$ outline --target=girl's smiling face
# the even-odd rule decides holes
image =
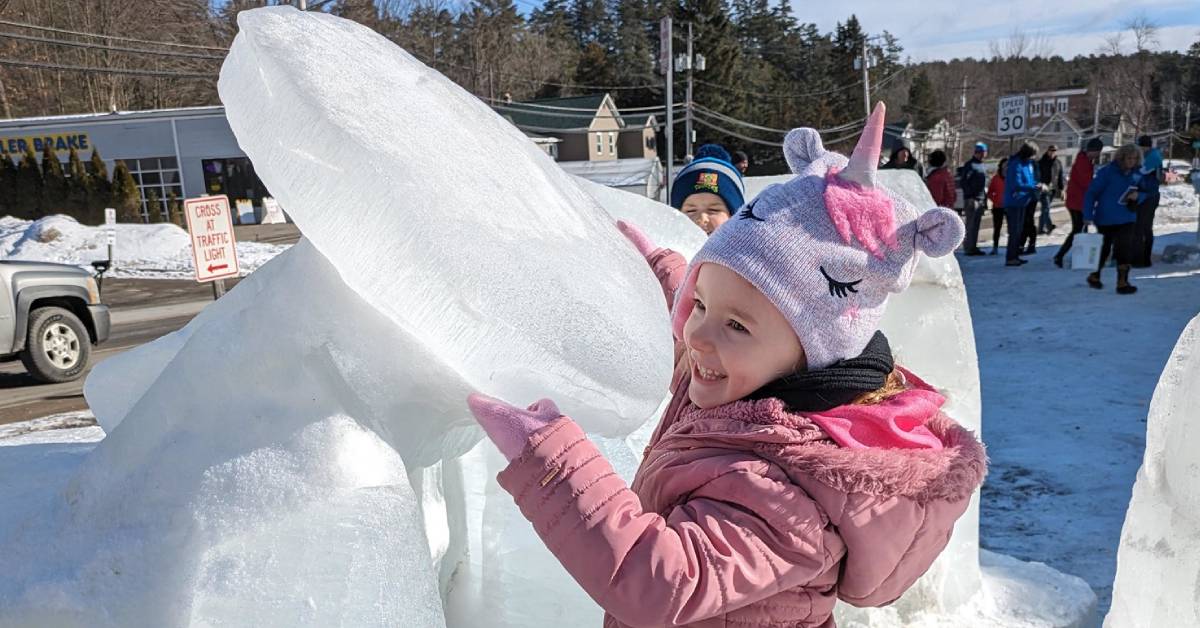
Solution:
[[[696,282],[694,307],[684,326],[684,340],[691,363],[690,401],[704,410],[741,399],[770,382],[805,368],[805,354],[797,336],[788,322],[773,304],[750,283],[732,270],[715,263],[706,263],[699,268]]]

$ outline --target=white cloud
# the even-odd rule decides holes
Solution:
[[[1106,37],[1117,31],[1132,17],[1144,16],[1160,26],[1158,50],[1186,50],[1200,35],[1200,11],[1195,0],[1043,0],[985,0],[981,2],[965,2],[961,0],[927,0],[920,2],[885,0],[855,0],[841,3],[807,3],[794,14],[802,21],[812,21],[824,30],[831,30],[853,12],[867,31],[877,33],[885,29],[897,36],[905,49],[905,54],[918,61],[969,56],[990,57],[989,42],[1003,40],[1017,29],[1045,40],[1051,53],[1067,57],[1094,52],[1103,45]]]

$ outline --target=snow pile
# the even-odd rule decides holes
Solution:
[[[1105,620],[1105,628],[1131,628],[1145,626],[1200,626],[1200,462],[1200,389],[1195,384],[1200,381],[1200,317],[1196,317],[1184,330],[1160,379],[1150,407],[1144,461],[1138,473],[1122,532],[1111,609]]]
[[[33,221],[26,221],[7,216],[0,217],[0,259],[54,262],[75,265],[91,271],[90,262],[108,258],[106,228],[82,225],[67,215],[53,215]],[[161,278],[190,278],[194,276],[192,252],[187,232],[173,224],[133,224],[119,223],[115,225],[116,241],[114,247],[115,267],[105,276]],[[244,276],[289,247],[255,242],[239,242],[237,246],[239,265]]]
[[[1156,227],[1166,226],[1172,223],[1184,226],[1189,224],[1195,226],[1200,219],[1200,197],[1192,186],[1187,184],[1167,185],[1160,187],[1160,204],[1155,216]]]

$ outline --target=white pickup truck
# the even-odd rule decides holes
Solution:
[[[74,266],[53,263],[0,260],[0,361],[20,359],[31,376],[43,382],[63,382],[77,379],[86,370],[92,346],[107,340],[110,328],[109,308],[101,302],[99,288],[91,273]]]

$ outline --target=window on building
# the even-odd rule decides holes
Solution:
[[[160,207],[164,214],[169,210],[167,204],[172,192],[181,202],[183,198],[179,165],[175,157],[166,157],[127,159],[125,162],[138,186],[142,203],[142,214],[144,218],[149,219],[148,200],[153,189],[159,200]]]
[[[608,140],[609,153],[615,156],[617,151],[616,152],[616,148],[617,132],[610,132],[608,135]]]
[[[1059,98],[1057,101],[1057,111],[1060,113],[1067,113],[1069,106],[1069,102],[1067,98]]]
[[[1052,99],[1046,99],[1043,104],[1043,115],[1047,116],[1051,116],[1055,111],[1055,101]]]
[[[603,134],[597,133],[595,137],[596,137],[596,154],[603,154]]]
[[[261,207],[263,197],[270,195],[256,174],[248,158],[238,157],[232,158],[202,160],[205,194],[212,195],[225,194],[230,200],[231,204],[235,204],[238,199],[249,199],[254,205]]]
[[[1039,117],[1041,114],[1041,101],[1035,100],[1030,103],[1030,117]]]

